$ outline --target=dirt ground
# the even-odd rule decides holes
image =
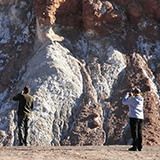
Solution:
[[[18,147],[0,147],[0,160],[160,160],[160,146],[144,146],[143,150],[141,152],[137,151],[127,151],[130,146],[112,145],[110,146],[85,146],[81,147],[73,146],[54,147],[44,146],[38,146]]]

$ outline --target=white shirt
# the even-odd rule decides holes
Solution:
[[[128,98],[128,94],[126,94],[123,99],[122,102],[124,105],[129,105],[129,117],[131,118],[144,119],[143,107],[144,99],[143,97],[137,95],[137,96],[129,98],[130,99],[126,99]]]

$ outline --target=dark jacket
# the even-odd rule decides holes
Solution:
[[[18,113],[17,111],[18,115],[18,116],[23,115],[25,115],[30,116],[31,112],[31,109],[33,109],[33,105],[34,101],[33,97],[27,93],[28,94],[21,94],[21,93],[13,97],[14,102],[15,101],[19,101]]]

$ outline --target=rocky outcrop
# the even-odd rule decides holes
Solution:
[[[160,68],[159,64],[160,58],[159,54],[160,44],[160,26],[159,21],[160,17],[159,12],[160,3],[156,0],[143,0],[139,1],[127,0],[104,1],[100,0],[34,0],[34,6],[32,1],[20,0],[14,0],[0,1],[1,8],[0,13],[1,26],[0,31],[0,71],[1,75],[0,80],[1,85],[0,90],[0,146],[18,145],[17,136],[17,115],[16,117],[17,104],[12,102],[12,97],[21,91],[25,85],[29,84],[35,100],[35,104],[31,119],[30,134],[30,145],[92,145],[115,144],[131,144],[130,128],[128,122],[128,107],[122,104],[122,98],[126,92],[135,87],[139,87],[145,100],[144,109],[145,115],[143,131],[143,141],[144,145],[160,145],[160,123],[159,93],[160,83]]]
[[[95,105],[91,105],[81,106],[77,109],[76,120],[74,124],[73,123],[73,127],[71,130],[65,137],[61,144],[64,145],[78,145],[82,146],[87,145],[103,145],[105,142],[105,137],[106,139],[105,133],[103,129],[103,123],[102,110],[100,106],[101,105],[96,104]]]
[[[0,79],[1,83],[0,92],[1,93],[9,88],[12,88],[18,76],[20,78],[24,72],[25,68],[25,64],[32,55],[32,50],[34,41],[35,33],[35,21],[34,10],[32,1],[17,1],[19,0],[14,1],[10,0],[4,1],[2,0],[0,3],[1,6],[0,17],[1,24],[0,25],[0,75],[1,73]]]
[[[81,103],[76,110],[76,112],[74,116],[75,118],[75,120],[72,127],[70,131],[65,137],[66,138],[62,141],[62,145],[103,145],[105,141],[105,133],[103,129],[103,121],[104,119],[102,115],[102,110],[101,106],[97,102],[96,92],[93,86],[92,85],[92,81],[85,68],[81,64],[81,70],[83,75],[84,81],[85,92],[83,94],[81,98]]]
[[[29,0],[30,1],[6,0],[7,1],[2,0],[0,3],[0,61],[0,117],[0,146],[6,146],[15,144],[17,138],[15,133],[16,129],[16,112],[10,106],[14,107],[12,101],[12,97],[10,97],[12,88],[14,88],[23,75],[24,74],[26,65],[33,54],[32,50],[34,42],[35,32],[35,17],[34,13],[33,2]]]
[[[120,139],[120,143],[124,144],[131,141],[129,136],[130,132],[129,125],[127,124],[128,108],[127,106],[121,105],[122,97],[124,96],[126,92],[129,92],[136,87],[141,88],[143,94],[142,95],[144,98],[144,115],[145,115],[143,131],[144,137],[144,144],[159,144],[158,139],[158,132],[153,132],[153,130],[160,130],[159,125],[159,96],[158,96],[156,87],[153,81],[154,77],[152,72],[148,67],[146,63],[140,55],[136,53],[133,53],[130,58],[129,60],[130,60],[126,68],[126,72],[123,81],[122,81],[120,86],[115,90],[114,97],[121,97],[121,98],[117,99],[118,98],[113,98],[113,103],[110,104],[110,108],[111,110],[109,114],[111,116],[109,120],[107,121],[106,126],[106,130],[109,130],[108,143],[114,144],[113,143],[113,138],[118,143]],[[119,122],[119,119],[115,119],[115,117],[119,117],[120,115],[121,119]],[[152,137],[152,143],[150,138],[148,137]],[[113,107],[111,109],[111,106],[115,106]],[[122,127],[117,127],[117,126],[121,126]],[[116,137],[115,135],[114,133],[116,133]],[[154,121],[153,119],[154,116]]]
[[[119,20],[118,15],[113,12],[114,10],[113,5],[108,1],[103,1],[97,0],[99,1],[94,1],[88,0],[90,1],[83,1],[82,6],[83,10],[82,11],[82,16],[83,26],[85,31],[92,30],[99,33],[100,34],[105,34],[109,33],[110,28],[113,24],[117,24],[118,25]]]
[[[55,1],[51,0],[34,0],[35,6],[37,18],[40,24],[54,25],[56,21],[56,23],[60,23],[62,25],[68,26],[72,27],[72,26],[76,27],[80,27],[81,19],[81,3],[77,0],[72,0],[68,1],[64,0],[59,0]]]

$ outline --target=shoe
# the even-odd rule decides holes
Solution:
[[[134,147],[132,147],[127,150],[132,151],[137,151],[137,148],[133,146]]]
[[[139,148],[138,146],[138,151],[142,151],[142,146],[140,146]]]

